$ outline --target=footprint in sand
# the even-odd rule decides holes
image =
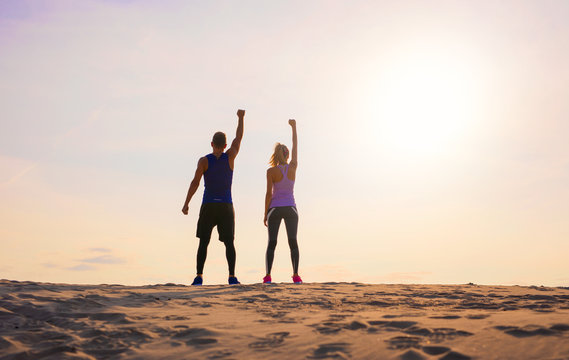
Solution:
[[[322,334],[328,335],[329,334],[334,334],[340,332],[343,328],[342,324],[337,323],[333,322],[325,322],[321,324],[310,325],[316,328],[315,329],[315,330]]]
[[[82,347],[88,348],[98,351],[102,349],[121,350],[133,346],[139,346],[150,341],[153,337],[139,330],[139,328],[130,327],[128,328],[122,328],[115,330],[106,330],[92,329],[86,330],[80,333],[81,337],[88,340],[82,343]]]
[[[551,336],[560,335],[564,332],[569,330],[569,325],[565,324],[556,324],[548,328],[536,325],[528,325],[523,327],[511,326],[495,326],[496,330],[500,330],[509,335],[520,338],[535,336]]]
[[[287,311],[277,311],[270,309],[266,310],[259,310],[260,313],[264,315],[272,318],[276,320],[276,322],[283,323],[293,323],[297,322],[293,319],[286,316],[290,313]]]
[[[207,356],[207,359],[210,360],[224,359],[234,354],[230,351],[226,350],[219,350],[212,353],[212,354]]]
[[[172,321],[183,320],[189,320],[190,318],[185,316],[169,315],[163,317],[164,320]]]
[[[465,317],[468,319],[474,320],[485,319],[487,318],[491,315],[485,314],[472,314]]]
[[[424,341],[433,342],[440,342],[444,340],[453,339],[459,336],[469,336],[473,334],[467,332],[449,328],[437,328],[433,329],[421,328],[417,326],[413,326],[401,330],[411,336],[397,336],[390,339],[386,340],[390,349],[396,349],[400,350],[411,349],[421,349],[426,354],[434,356],[445,354],[441,359],[450,360],[456,360],[471,359],[467,356],[453,351],[448,347],[431,345],[421,346]],[[407,351],[398,357],[404,360],[425,359],[424,356],[415,351]]]
[[[409,328],[417,324],[417,322],[413,321],[389,321],[383,326],[390,328],[400,329],[404,329]]]
[[[414,336],[397,336],[385,341],[389,344],[389,349],[401,349],[416,348],[420,348],[420,344],[422,340],[422,338]]]
[[[394,302],[388,302],[376,300],[372,300],[364,303],[366,305],[381,307],[387,307],[395,305],[392,303]]]
[[[127,319],[126,318],[126,314],[124,313],[95,313],[89,315],[89,319],[92,320],[97,320],[116,323],[122,324],[126,324],[133,323]]]
[[[358,321],[353,321],[349,323],[344,323],[338,322],[338,318],[332,318],[327,321],[317,324],[309,325],[316,328],[314,329],[322,334],[334,334],[339,332],[344,329],[356,331],[355,330],[365,329],[369,327],[365,324]]]
[[[312,359],[324,359],[328,358],[339,359],[346,359],[350,357],[349,353],[348,348],[351,345],[347,343],[329,343],[325,344],[321,344],[318,348],[314,350],[312,355],[307,358]]]
[[[412,326],[401,331],[408,334],[413,335],[428,337],[433,335],[433,333],[430,329],[417,326]]]
[[[340,314],[331,314],[330,317],[331,320],[344,319],[349,317],[352,315]]]
[[[358,330],[367,328],[367,325],[357,321],[352,321],[352,322],[344,326],[345,329],[354,330]]]
[[[373,333],[379,332],[381,327],[388,331],[395,331],[403,329],[408,328],[418,323],[417,322],[411,321],[392,321],[376,320],[372,320],[367,322],[372,326],[368,328],[368,332]]]
[[[446,355],[442,356],[439,360],[470,360],[472,357],[456,352],[450,350],[452,349],[445,347],[430,346],[426,346],[421,349],[425,354],[437,356],[446,353]],[[397,357],[401,360],[425,360],[429,358],[418,352],[412,349],[405,352]]]
[[[450,351],[450,348],[442,346],[423,346],[422,349],[423,352],[430,355],[440,355]]]
[[[262,339],[249,344],[249,347],[254,349],[263,350],[273,348],[279,346],[283,344],[285,338],[289,336],[290,332],[277,332],[268,335],[268,336]]]
[[[451,340],[455,338],[460,337],[472,336],[474,334],[466,331],[458,330],[452,328],[434,328],[431,333],[427,335],[431,341],[440,342],[446,340]]]
[[[188,328],[186,329],[175,332],[172,336],[172,338],[177,339],[181,339],[183,340],[191,338],[209,336],[215,335],[217,334],[207,329],[201,328]]]
[[[216,335],[216,333],[207,329],[201,328],[189,328],[175,332],[172,336],[173,339],[184,341],[186,345],[193,346],[204,346],[214,344],[218,342],[218,340],[211,336]]]
[[[434,342],[439,342],[456,338],[456,337],[469,336],[474,335],[471,333],[466,331],[458,330],[451,328],[437,328],[431,329],[418,326],[418,323],[414,321],[368,321],[369,324],[373,326],[368,329],[368,332],[372,333],[380,331],[380,329],[384,329],[388,331],[400,331],[408,335],[425,337]]]
[[[255,295],[252,295],[235,300],[239,303],[253,303],[262,302],[260,303],[269,302],[276,302],[280,301],[280,300],[272,298],[265,294],[259,294]]]
[[[454,315],[443,315],[439,316],[432,316],[429,318],[434,319],[442,319],[449,320],[460,319],[461,317],[462,316]]]
[[[204,345],[209,345],[214,344],[218,342],[218,340],[214,338],[193,338],[188,340],[187,339],[186,344],[189,345],[197,346]]]

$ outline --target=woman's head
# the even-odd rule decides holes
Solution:
[[[276,143],[273,154],[272,155],[269,162],[272,166],[282,165],[287,164],[289,153],[288,149],[284,144]]]

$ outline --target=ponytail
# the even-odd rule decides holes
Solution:
[[[287,147],[284,144],[276,143],[273,154],[272,155],[269,162],[270,165],[274,166],[287,164],[287,160],[289,152]]]

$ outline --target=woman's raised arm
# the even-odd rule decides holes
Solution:
[[[296,124],[296,120],[292,119],[291,118],[288,122],[292,129],[292,151],[290,165],[296,168],[298,164],[297,161],[297,135]]]

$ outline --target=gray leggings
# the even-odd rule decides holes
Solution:
[[[284,219],[286,228],[291,255],[291,257],[294,274],[298,274],[299,258],[299,252],[297,240],[298,219],[299,219],[296,208],[291,206],[286,206],[284,207],[276,207],[269,209],[267,218],[268,226],[268,244],[266,254],[266,268],[267,274],[271,273],[272,266],[274,258],[274,253],[277,243],[277,238],[281,220]]]

